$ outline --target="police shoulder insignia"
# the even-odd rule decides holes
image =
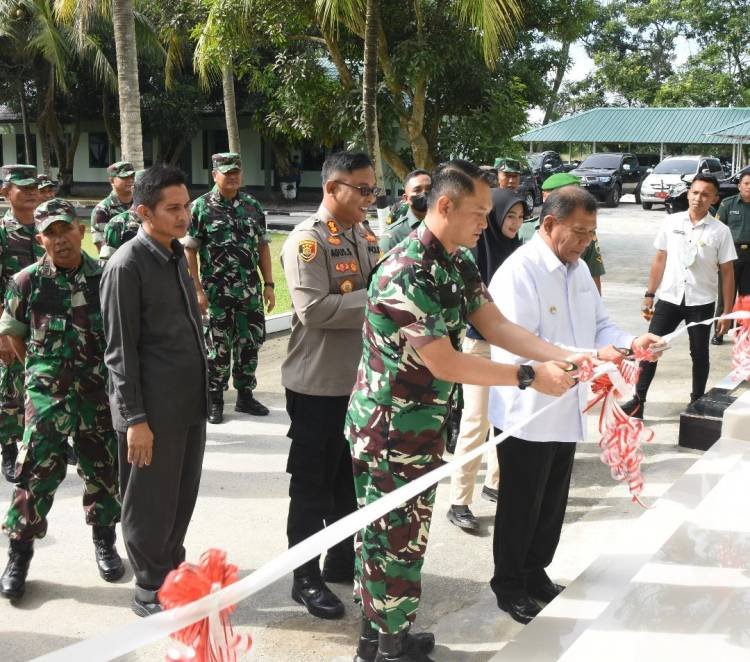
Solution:
[[[301,259],[305,262],[310,262],[317,256],[317,243],[315,240],[307,239],[299,240],[298,247],[298,252]]]
[[[349,293],[353,291],[353,282],[349,279],[344,279],[340,284],[340,290],[342,294]]]
[[[331,234],[337,234],[341,231],[340,230],[337,224],[334,219],[329,219],[326,223],[328,229]]]
[[[327,241],[331,244],[337,246],[342,244],[340,243],[342,243],[340,238],[336,236],[328,236]]]

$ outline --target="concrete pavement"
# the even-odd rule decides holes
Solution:
[[[273,409],[268,419],[257,419],[232,412],[233,392],[228,395],[226,424],[209,427],[201,493],[186,543],[189,560],[197,561],[201,552],[213,545],[227,550],[230,559],[245,576],[286,549],[285,525],[288,481],[285,465],[289,443],[279,367],[286,350],[286,337],[270,338],[261,352],[257,396]],[[25,660],[137,619],[128,608],[132,594],[132,572],[112,586],[98,577],[89,533],[81,509],[81,482],[71,469],[52,507],[48,537],[37,543],[24,599],[16,606],[0,601],[0,640],[3,644],[3,660]],[[494,505],[478,498],[472,508],[483,526],[479,536],[469,536],[447,522],[448,491],[446,483],[439,488],[424,574],[423,601],[415,628],[433,630],[437,636],[436,660],[488,661],[523,629],[497,608],[487,582],[492,572],[491,541]],[[275,662],[351,659],[357,635],[357,614],[345,585],[331,586],[348,605],[345,620],[329,622],[312,618],[290,598],[291,578],[285,577],[238,606],[232,621],[239,630],[252,632],[256,657]],[[624,539],[643,510],[630,502],[625,485],[616,484],[600,461],[593,433],[578,447],[567,517],[558,552],[549,572],[561,584],[573,580],[599,553],[605,541]],[[651,242],[664,212],[646,212],[631,203],[600,211],[600,240],[608,273],[604,279],[604,300],[613,318],[623,327],[637,334],[646,330],[638,312],[652,254]],[[644,468],[647,500],[666,491],[701,454],[676,448],[678,418],[690,392],[687,342],[684,337],[661,361],[647,410],[647,421],[657,433],[654,443],[647,447]],[[731,346],[712,347],[711,384],[729,371]],[[167,641],[124,656],[126,660],[164,659]],[[0,510],[8,507],[9,486],[0,495]],[[4,559],[7,542],[0,539],[0,553]],[[478,495],[483,475],[477,477]],[[590,417],[590,432],[596,417]]]

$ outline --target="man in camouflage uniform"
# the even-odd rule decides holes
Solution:
[[[32,264],[44,254],[44,249],[36,242],[33,213],[39,202],[38,186],[35,167],[30,165],[7,165],[2,168],[2,193],[11,205],[0,223],[0,296],[4,297],[11,277],[22,269]],[[15,482],[18,447],[23,435],[23,380],[23,368],[6,339],[0,337],[0,444],[2,448],[2,473],[8,481]]]
[[[377,241],[366,220],[367,209],[378,194],[372,160],[364,153],[340,152],[329,155],[323,166],[323,202],[315,214],[296,226],[284,244],[281,257],[293,305],[292,328],[287,355],[281,371],[290,423],[288,435],[292,441],[287,466],[290,476],[287,536],[290,548],[356,509],[350,456],[344,433],[344,419],[361,351],[361,331],[365,308],[367,278],[380,257]],[[344,615],[344,605],[324,582],[352,582],[354,574],[354,542],[350,536],[327,551],[322,574],[317,557],[294,570],[292,598],[301,603],[316,617],[334,619]]]
[[[491,205],[490,190],[478,168],[465,161],[452,161],[439,167],[433,175],[427,215],[419,229],[390,252],[371,275],[363,336],[363,351],[347,414],[346,429],[353,457],[355,492],[362,507],[439,466],[444,449],[446,420],[455,392],[456,382],[529,386],[551,395],[562,395],[573,383],[562,362],[566,351],[548,344],[505,319],[491,302],[470,251],[486,224]],[[427,661],[428,643],[407,633],[417,611],[421,589],[421,572],[436,491],[435,486],[366,526],[358,535],[355,598],[361,605],[364,622],[379,633],[377,656],[373,658],[370,650],[358,650],[356,659],[396,662]],[[493,345],[522,347],[529,358],[549,362],[533,365],[531,381],[515,366],[497,364],[483,357],[460,353],[467,320]]]
[[[0,323],[0,334],[9,338],[19,358],[25,360],[25,428],[20,462],[21,472],[3,526],[10,539],[8,564],[0,580],[0,594],[11,599],[22,597],[35,538],[43,538],[47,531],[47,517],[57,488],[65,477],[67,436],[71,435],[79,457],[78,472],[84,482],[83,504],[87,522],[92,528],[96,560],[101,576],[107,581],[115,581],[123,575],[124,567],[115,547],[115,525],[120,516],[117,475],[117,446],[106,394],[107,372],[104,362],[105,340],[99,301],[99,283],[102,271],[97,262],[81,251],[81,242],[86,228],[77,221],[74,207],[66,201],[56,198],[39,205],[34,215],[39,240],[46,251],[44,257],[14,276],[6,294],[4,311]]]
[[[142,222],[133,204],[128,210],[116,215],[109,220],[105,226],[103,243],[99,252],[99,256],[100,260],[107,260],[126,242],[135,237]],[[135,181],[136,183],[146,170],[140,170],[135,173]]]
[[[132,202],[135,177],[135,170],[131,163],[124,161],[119,161],[108,166],[107,173],[111,183],[112,189],[111,193],[96,205],[91,214],[91,227],[92,239],[97,249],[101,249],[104,239],[104,232],[107,222],[116,215],[128,211]]]
[[[580,258],[587,264],[598,291],[601,295],[601,276],[606,274],[597,235],[593,238]],[[580,186],[580,177],[567,173],[555,173],[546,179],[542,185],[542,200],[545,201],[553,191],[568,186]],[[517,236],[525,243],[530,240],[538,229],[540,224],[539,216],[525,220]]]
[[[49,200],[55,197],[56,187],[55,182],[46,174],[39,174],[37,177],[37,182],[39,194],[39,203]]]
[[[429,171],[418,169],[409,173],[404,181],[403,203],[396,212],[391,214],[387,222],[387,226],[380,239],[379,244],[381,250],[384,254],[405,238],[414,229],[420,224],[426,213],[426,202],[431,183]]]
[[[505,189],[503,188],[511,189],[515,191],[519,191],[521,180],[521,163],[517,160],[500,157],[495,160],[494,166],[498,174],[498,188]]]
[[[219,153],[212,156],[214,186],[212,190],[195,200],[192,207],[192,219],[188,234],[183,241],[190,271],[198,293],[198,300],[203,315],[208,317],[205,328],[209,365],[209,391],[210,401],[208,421],[215,424],[223,421],[223,393],[228,385],[231,363],[233,383],[238,393],[234,411],[265,417],[270,411],[252,395],[257,383],[255,375],[259,349],[265,338],[264,300],[269,312],[274,308],[275,300],[270,251],[263,208],[253,197],[241,191],[242,167],[239,154]],[[258,272],[259,268],[263,278],[262,285]]]

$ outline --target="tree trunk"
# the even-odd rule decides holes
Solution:
[[[74,126],[74,130],[69,142],[66,141],[64,135],[61,136],[61,144],[65,147],[58,152],[59,164],[60,166],[58,176],[60,187],[59,192],[61,196],[72,194],[74,163],[75,155],[80,138],[81,128],[80,118]]]
[[[25,156],[24,163],[29,164],[35,163],[32,159],[31,138],[31,133],[28,118],[28,111],[23,82],[20,78],[18,81],[18,91],[24,139],[24,144]]]
[[[376,182],[379,187],[384,188],[384,179],[382,158],[380,148],[379,139],[377,105],[377,79],[379,27],[379,0],[367,0],[364,52],[363,99],[365,137],[368,150],[375,163]]]
[[[543,122],[543,126],[549,123],[552,117],[557,100],[558,93],[564,78],[569,60],[569,53],[571,45],[569,41],[563,41],[555,78],[545,112]]]
[[[143,168],[143,158],[142,129],[140,107],[140,100],[133,0],[112,0],[112,16],[114,31],[118,82],[121,137],[122,159],[130,162],[138,170]]]
[[[229,151],[241,155],[240,135],[237,115],[236,111],[234,78],[231,61],[222,66],[222,83],[225,114],[229,147]]]

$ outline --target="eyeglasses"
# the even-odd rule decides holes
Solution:
[[[364,197],[374,196],[377,197],[383,193],[383,190],[379,187],[371,187],[364,185],[358,186],[354,185],[338,180],[332,180],[335,182],[349,187],[358,190],[361,196]]]

